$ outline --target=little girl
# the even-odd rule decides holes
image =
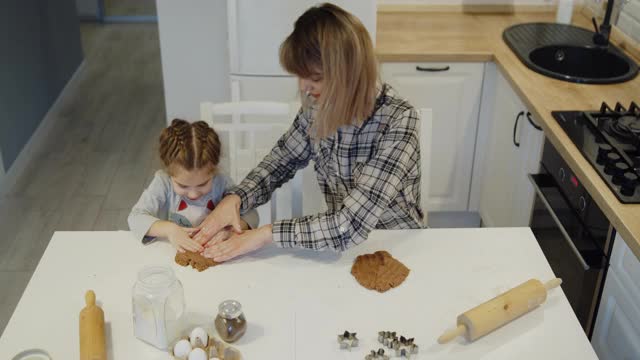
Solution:
[[[229,177],[218,173],[218,166],[220,158],[220,141],[215,131],[202,121],[191,123],[184,120],[174,119],[171,125],[161,133],[159,152],[165,169],[157,171],[151,183],[134,206],[128,218],[130,228],[137,238],[146,244],[158,237],[166,237],[180,252],[189,251],[200,252],[205,249],[191,237],[199,231],[199,225],[216,206],[228,189],[234,185]],[[240,224],[243,230],[258,227],[258,213],[254,211],[243,216]],[[224,229],[216,235],[222,240],[231,236],[231,230]]]

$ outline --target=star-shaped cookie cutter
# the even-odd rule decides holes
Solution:
[[[357,347],[359,343],[359,341],[357,337],[355,332],[353,333],[352,333],[348,331],[344,331],[344,333],[338,335],[338,342],[340,345],[340,349],[346,349],[350,350],[353,347]]]
[[[397,337],[396,332],[386,331],[380,331],[378,334],[378,341],[385,346],[390,349],[394,350],[397,357],[404,357],[409,359],[411,355],[415,355],[419,352],[419,348],[417,344],[414,343],[414,338],[407,338],[404,336]]]
[[[371,350],[370,354],[369,354],[365,356],[365,360],[389,360],[390,358],[387,354],[386,356],[384,349],[380,348],[379,348],[377,352],[375,350]]]

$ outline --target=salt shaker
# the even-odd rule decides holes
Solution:
[[[245,317],[242,311],[241,304],[235,300],[225,300],[219,305],[218,314],[215,320],[215,327],[220,337],[225,341],[230,343],[234,342],[244,335],[247,325]]]

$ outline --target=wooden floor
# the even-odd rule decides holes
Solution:
[[[4,329],[54,230],[108,230],[127,229],[126,218],[130,209],[159,165],[156,153],[156,140],[165,123],[164,103],[157,24],[124,24],[102,25],[82,24],[82,37],[85,54],[85,63],[75,82],[75,86],[64,93],[57,113],[53,114],[56,126],[13,188],[0,199],[0,298],[0,333]]]

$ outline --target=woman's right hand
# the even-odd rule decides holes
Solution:
[[[225,197],[219,202],[215,208],[200,225],[200,230],[193,239],[200,245],[204,245],[211,246],[226,239],[229,236],[216,236],[218,233],[230,230],[236,233],[241,233],[242,231],[240,212],[241,198],[237,195],[232,194]]]
[[[176,249],[181,253],[186,251],[199,252],[203,251],[203,247],[193,239],[192,240],[191,235],[198,230],[194,228],[188,228],[179,226],[174,224],[170,229],[167,234],[167,238]]]

